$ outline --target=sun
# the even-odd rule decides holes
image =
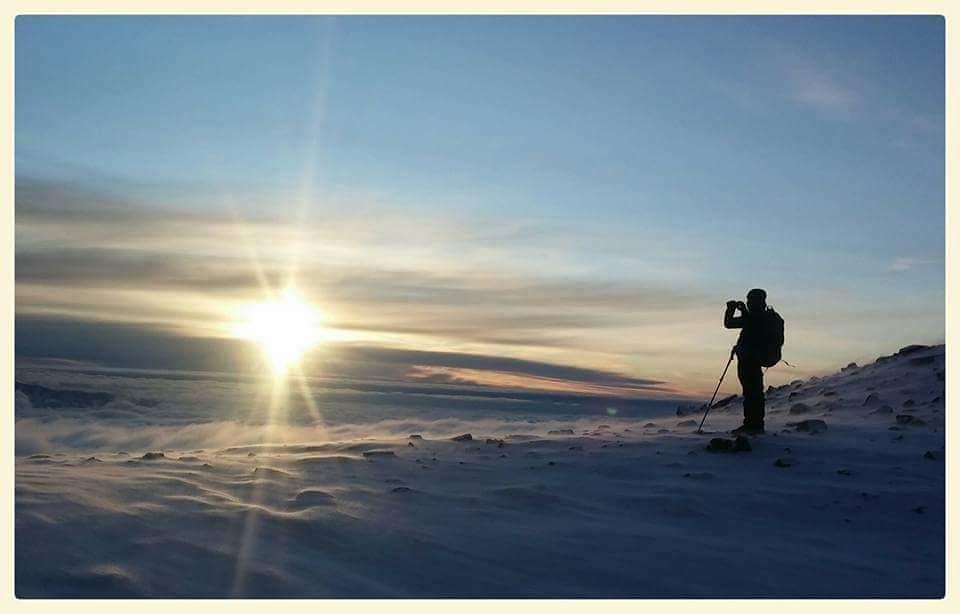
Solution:
[[[234,336],[258,343],[276,375],[283,375],[300,360],[301,356],[324,337],[319,313],[299,297],[293,289],[287,289],[274,300],[247,305],[242,310],[239,321],[234,326]]]

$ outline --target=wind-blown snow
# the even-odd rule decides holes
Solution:
[[[709,453],[704,447],[739,422],[739,401],[711,411],[703,434],[694,433],[701,413],[636,418],[547,416],[531,421],[496,418],[395,418],[377,423],[278,427],[244,425],[223,417],[196,424],[170,400],[151,401],[169,418],[162,424],[141,423],[152,405],[117,399],[86,410],[36,407],[22,391],[17,397],[16,528],[16,591],[19,597],[188,596],[723,597],[938,597],[944,592],[944,347],[908,348],[875,363],[781,387],[768,394],[767,435],[751,439],[751,452]],[[449,436],[468,432],[470,441],[453,441]],[[827,428],[810,427],[806,420],[822,420]]]

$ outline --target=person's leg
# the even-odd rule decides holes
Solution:
[[[749,425],[749,417],[752,413],[753,393],[754,389],[751,382],[751,377],[749,365],[745,361],[738,357],[737,362],[737,375],[742,388],[744,425]]]
[[[757,428],[763,428],[765,415],[765,404],[762,366],[758,363],[748,362],[742,365],[743,374],[741,379],[744,391],[744,424]],[[738,373],[740,370],[740,365],[738,365]]]

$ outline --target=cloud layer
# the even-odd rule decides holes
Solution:
[[[341,332],[350,343],[331,345],[317,359],[326,374],[388,376],[408,380],[495,384],[498,376],[512,386],[625,395],[669,392],[673,388],[660,378],[623,375],[631,368],[624,351],[653,351],[630,337],[645,325],[679,325],[707,299],[701,290],[662,278],[672,270],[668,260],[658,273],[625,279],[619,271],[599,272],[584,264],[618,251],[610,245],[591,244],[589,229],[555,233],[523,229],[523,223],[483,223],[416,217],[416,212],[375,217],[337,203],[321,206],[295,224],[289,211],[271,218],[229,207],[196,214],[191,209],[138,201],[103,187],[22,178],[17,185],[17,248],[16,265],[19,356],[59,358],[130,367],[232,370],[250,367],[249,354],[226,336],[240,305],[266,298],[266,289],[279,289],[293,276],[299,291],[322,310],[326,326]]]

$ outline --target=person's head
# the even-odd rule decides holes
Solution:
[[[763,311],[766,307],[766,293],[764,289],[754,288],[747,293],[747,307],[749,312],[756,312]]]

